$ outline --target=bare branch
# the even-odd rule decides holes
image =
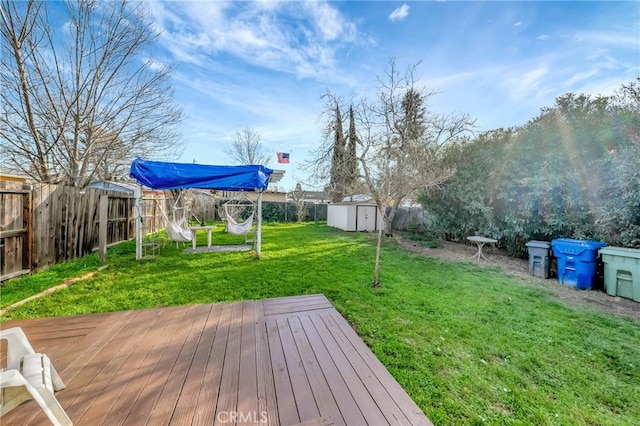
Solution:
[[[40,181],[59,181],[78,186],[86,186],[93,178],[115,177],[122,161],[138,156],[161,158],[176,157],[183,145],[177,129],[182,115],[173,98],[173,90],[170,84],[170,68],[142,57],[153,45],[158,35],[146,17],[143,3],[127,1],[103,2],[88,0],[66,1],[63,8],[55,8],[63,15],[55,18],[49,17],[51,3],[38,1],[18,2],[2,0],[2,53],[11,53],[11,61],[3,61],[1,79],[3,104],[0,119],[0,148],[3,162],[23,170]],[[62,19],[69,23],[60,31],[52,23]]]
[[[271,158],[264,148],[261,143],[261,137],[252,127],[245,127],[234,132],[234,140],[231,147],[225,149],[225,152],[234,162],[245,165],[258,164],[269,166]]]

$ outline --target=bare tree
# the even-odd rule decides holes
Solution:
[[[303,165],[305,169],[311,171],[310,180],[320,186],[324,187],[325,191],[331,195],[333,201],[341,201],[345,195],[344,180],[344,168],[345,140],[343,132],[341,110],[344,106],[341,98],[328,91],[321,97],[324,101],[324,106],[320,119],[324,120],[323,137],[322,142],[313,153],[312,158]]]
[[[234,162],[245,165],[262,165],[267,166],[271,163],[271,158],[265,151],[261,142],[261,137],[252,127],[245,127],[234,132],[234,140],[231,146],[224,151]]]
[[[425,102],[436,93],[416,86],[414,73],[418,65],[411,66],[402,76],[398,71],[394,59],[390,59],[389,66],[383,78],[378,78],[377,98],[372,101],[365,99],[359,104],[356,125],[361,152],[359,159],[366,183],[384,219],[384,229],[391,233],[391,225],[398,208],[406,198],[416,196],[419,191],[436,186],[446,181],[455,173],[454,169],[446,167],[441,162],[443,146],[461,136],[472,128],[474,121],[464,114],[438,115],[427,110]],[[379,268],[383,226],[379,226],[373,284],[376,288],[380,285]]]
[[[147,18],[143,3],[122,0],[118,2],[88,0],[66,1],[62,6],[52,7],[53,3],[31,0],[24,2],[2,0],[0,11],[0,25],[2,60],[0,67],[1,100],[0,129],[0,162],[18,169],[38,181],[60,183],[83,187],[96,177],[109,177],[117,174],[125,161],[137,156],[161,158],[175,157],[183,147],[177,129],[182,113],[174,101],[169,68],[146,56],[159,36]],[[62,16],[51,17],[52,10],[59,12]]]
[[[292,200],[293,200],[296,210],[296,214],[297,222],[302,222],[305,216],[307,211],[305,202],[305,192],[302,188],[301,183],[297,183],[295,188],[290,194]]]

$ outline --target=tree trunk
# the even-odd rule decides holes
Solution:
[[[392,224],[394,219],[396,215],[401,202],[402,202],[402,197],[398,197],[393,200],[389,212],[389,214],[384,216],[386,226],[385,231],[386,229],[386,235],[392,235]]]
[[[378,230],[376,252],[374,271],[373,288],[380,288],[380,280],[379,276],[380,262],[381,247],[382,239],[383,227],[379,225]]]

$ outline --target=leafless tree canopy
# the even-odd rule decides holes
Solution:
[[[435,93],[416,85],[414,74],[418,65],[411,66],[402,76],[398,71],[395,62],[392,58],[388,69],[383,77],[378,79],[377,98],[372,101],[366,99],[359,103],[356,126],[360,148],[359,158],[369,189],[381,206],[392,206],[391,213],[387,219],[391,221],[396,209],[405,198],[415,196],[420,191],[442,183],[451,177],[455,170],[443,166],[440,161],[443,147],[471,130],[475,121],[463,114],[442,115],[428,110],[427,102]]]
[[[357,150],[357,136],[355,125],[353,105],[345,105],[341,98],[328,91],[322,96],[325,101],[324,108],[321,116],[325,121],[323,132],[323,143],[314,151],[312,159],[305,164],[305,169],[311,171],[311,179],[317,183],[321,183],[325,190],[331,197],[334,202],[342,201],[345,196],[354,194],[362,186],[358,169]],[[347,136],[344,133],[344,120],[342,112],[348,109],[349,113],[349,124]]]
[[[315,150],[312,155],[312,159],[308,161],[304,164],[304,168],[311,172],[310,178],[311,182],[325,187],[329,186],[328,190],[331,191],[330,184],[333,167],[334,151],[334,143],[336,139],[336,124],[337,122],[336,111],[345,108],[342,99],[329,91],[322,95],[324,102],[323,110],[319,119],[324,121],[322,136],[322,142]]]
[[[305,200],[305,192],[302,188],[301,184],[299,182],[295,188],[290,194],[292,200],[293,200],[296,210],[296,214],[297,222],[302,222],[306,214],[306,206],[304,202]]]
[[[230,158],[233,162],[243,165],[260,165],[269,166],[271,161],[269,154],[265,151],[261,141],[261,137],[252,127],[246,127],[235,131],[234,136],[234,140],[231,146],[224,151]]]
[[[441,160],[443,147],[470,131],[475,121],[463,114],[440,115],[428,110],[427,101],[436,93],[418,86],[414,75],[417,65],[408,68],[403,75],[398,72],[394,59],[390,59],[388,68],[383,77],[379,78],[376,98],[372,100],[365,99],[360,102],[357,109],[356,126],[360,151],[359,160],[368,188],[385,220],[386,229],[390,232],[393,219],[398,208],[406,198],[415,196],[421,191],[445,182],[455,173],[454,169],[444,166]],[[374,286],[379,285],[379,261],[382,227],[380,227],[374,274]],[[390,206],[389,214],[385,213]]]
[[[2,0],[0,23],[2,58],[1,68],[0,163],[17,169],[41,182],[59,182],[83,187],[96,178],[112,178],[127,167],[125,163],[137,156],[156,158],[175,158],[183,147],[177,128],[182,115],[174,100],[168,67],[148,56],[157,36],[141,2],[80,0],[61,3],[33,1],[21,2]]]

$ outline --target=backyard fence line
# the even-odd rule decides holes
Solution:
[[[16,276],[46,269],[58,263],[78,258],[96,251],[101,244],[106,247],[135,238],[135,201],[132,195],[122,192],[93,188],[82,189],[68,186],[37,183],[32,185],[17,181],[0,180],[0,282]],[[170,214],[176,196],[169,191],[145,191],[142,198],[152,202],[142,204],[141,216],[145,218],[145,231],[151,235],[166,227],[166,214]],[[299,218],[295,203],[265,202],[263,213],[264,221],[279,222],[295,222]],[[201,221],[217,220],[218,204],[206,200],[195,205],[191,213]],[[303,221],[327,221],[327,204],[305,204],[301,212]],[[106,243],[104,235],[100,239],[100,198],[107,194]]]
[[[100,198],[103,194],[108,196],[106,223],[107,227],[106,244],[112,245],[118,242],[129,240],[135,237],[135,201],[131,195],[120,192],[87,188],[83,190],[76,187],[38,183],[32,186],[14,182],[0,181],[0,282],[23,274],[45,269],[57,263],[78,258],[95,251],[99,245]],[[157,232],[165,226],[164,220],[159,216],[151,222],[150,230]],[[164,195],[152,194],[144,196],[164,197]]]
[[[298,218],[297,203],[291,202],[264,201],[263,204],[263,220],[266,222],[297,222]],[[300,211],[302,217],[302,221],[315,222],[327,221],[327,211],[328,205],[323,203],[304,203]]]
[[[428,223],[428,215],[422,207],[400,207],[396,212],[392,225],[392,229],[399,231],[407,231],[418,232],[424,229]]]

